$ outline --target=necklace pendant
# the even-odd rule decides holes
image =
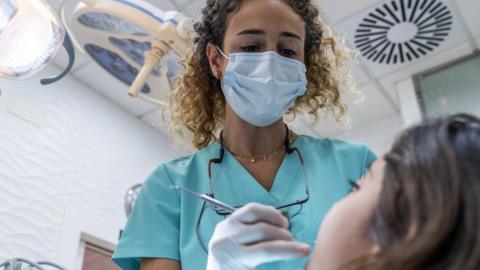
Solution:
[[[254,157],[252,157],[250,161],[253,163],[255,163],[255,161],[256,161]]]

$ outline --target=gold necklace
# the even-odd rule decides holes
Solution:
[[[250,160],[253,164],[254,163],[258,160],[262,160],[265,161],[269,160],[269,157],[273,155],[277,155],[280,151],[285,149],[285,146],[283,145],[280,146],[275,148],[273,152],[265,154],[253,155],[254,156],[240,154],[236,153],[233,152],[228,149],[227,150],[234,156],[241,158]]]
[[[269,160],[270,156],[275,155],[277,155],[281,150],[285,150],[285,145],[283,144],[274,149],[273,152],[267,153],[268,154],[250,155],[246,155],[233,152],[229,149],[225,147],[233,156],[241,158],[250,160],[251,163],[255,163],[257,160],[261,160],[265,161]],[[293,143],[293,133],[289,132],[288,132],[287,136],[290,144]]]

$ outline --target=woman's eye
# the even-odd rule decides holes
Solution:
[[[289,49],[283,49],[279,51],[281,52],[281,54],[287,57],[293,57],[297,55],[298,54],[294,51]]]
[[[351,187],[351,192],[354,192],[359,190],[360,189],[360,185],[355,181],[351,180],[349,180],[349,183]]]
[[[259,50],[259,46],[243,46],[239,48],[242,50],[240,51],[247,52],[255,52]]]

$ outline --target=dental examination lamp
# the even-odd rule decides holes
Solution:
[[[74,48],[68,35],[59,19],[48,4],[43,0],[0,0],[0,76],[13,79],[24,79],[37,73],[50,63],[63,45],[67,51],[69,58],[69,62],[65,70],[59,75],[41,80],[41,84],[46,85],[57,81],[64,77],[71,69],[74,63],[75,57]]]
[[[139,183],[134,185],[129,188],[128,189],[125,195],[124,200],[124,204],[125,212],[128,219],[130,215],[134,208],[137,199],[141,190],[143,184]],[[120,240],[123,230],[120,230],[119,237]]]
[[[169,90],[173,87],[173,79],[182,69],[179,61],[192,50],[193,42],[193,21],[180,13],[176,11],[165,12],[152,5],[140,0],[64,0],[61,6],[61,17],[69,32],[78,51],[82,52],[88,55],[101,67],[117,79],[130,87],[128,94],[133,97],[140,97],[155,104],[162,106],[166,105]],[[70,13],[66,17],[67,3],[76,2],[75,6],[70,9]]]
[[[140,183],[129,188],[126,193],[124,200],[124,206],[127,218],[128,218],[133,210],[135,203],[138,197],[141,190],[142,184]]]
[[[2,263],[0,263],[0,270],[49,270],[53,269],[58,270],[65,270],[65,268],[53,263],[44,261],[36,262],[32,262],[28,260],[20,258],[16,258],[14,259],[8,260]]]

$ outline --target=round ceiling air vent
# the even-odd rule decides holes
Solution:
[[[452,13],[446,5],[440,0],[392,0],[374,9],[363,19],[355,33],[355,44],[365,58],[373,62],[384,64],[399,64],[411,61],[426,55],[431,52],[443,42],[449,34],[452,28],[453,20]]]

